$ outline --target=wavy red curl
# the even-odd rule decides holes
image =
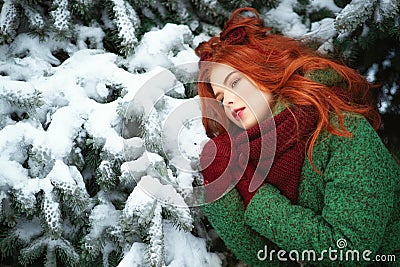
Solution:
[[[305,47],[302,42],[277,34],[270,33],[271,28],[265,27],[256,10],[252,8],[241,8],[234,11],[226,23],[221,38],[226,38],[231,31],[237,28],[242,28],[246,34],[246,44],[233,46],[216,35],[208,41],[202,43],[194,50],[198,56],[206,52],[208,56],[207,61],[226,64],[242,72],[254,81],[262,91],[272,93],[276,101],[286,104],[306,106],[313,106],[318,113],[319,120],[315,130],[310,138],[307,152],[308,158],[315,170],[312,160],[312,150],[317,138],[323,130],[337,136],[352,136],[344,124],[344,113],[349,112],[363,115],[375,129],[379,128],[381,121],[373,91],[379,86],[370,84],[364,77],[354,70],[344,65],[324,57]],[[208,82],[212,67],[208,64],[200,64],[198,91],[201,101],[204,127],[208,136],[212,137],[225,133],[228,123],[222,108],[213,106],[207,106],[202,99],[210,98],[215,99],[212,87]],[[334,88],[314,81],[304,75],[315,70],[328,70],[333,70],[342,77],[347,85],[346,90],[349,96],[350,101],[345,101],[335,93]],[[339,125],[334,124],[331,119],[334,114],[339,120]],[[244,11],[251,13],[255,16],[241,16]],[[220,121],[225,123],[216,123]]]

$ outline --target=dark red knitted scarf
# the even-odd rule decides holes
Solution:
[[[245,164],[240,160],[247,156],[249,160],[246,165],[244,174],[236,186],[244,199],[246,206],[257,190],[263,183],[268,182],[276,187],[293,203],[297,203],[298,189],[300,180],[300,176],[306,153],[306,146],[308,139],[315,128],[317,123],[317,114],[310,108],[295,108],[291,110],[287,108],[271,119],[263,122],[259,125],[253,127],[233,138],[233,143],[239,153],[247,153],[245,154],[239,154],[239,165],[243,168]],[[274,144],[276,144],[276,150],[274,150]],[[274,126],[276,130],[274,133]]]
[[[272,118],[264,121],[258,125],[234,135],[224,134],[212,139],[213,145],[205,145],[200,160],[201,165],[208,168],[203,169],[205,185],[222,176],[221,188],[216,193],[215,186],[211,194],[220,194],[223,190],[228,188],[228,184],[234,183],[242,196],[246,206],[262,184],[267,182],[278,188],[292,203],[296,204],[301,171],[305,157],[307,141],[317,124],[317,113],[311,108],[298,107],[284,110]],[[209,155],[213,153],[215,157],[211,159]],[[217,197],[211,196],[212,200]]]

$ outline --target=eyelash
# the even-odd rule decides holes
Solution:
[[[238,79],[233,80],[231,84],[231,87],[234,88],[240,80],[240,78],[236,78]],[[224,98],[222,97],[223,98],[217,99],[217,100],[220,106],[223,106],[223,102]]]
[[[233,81],[231,84],[231,87],[234,88],[240,80],[240,78],[238,78],[234,80]]]

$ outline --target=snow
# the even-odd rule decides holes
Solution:
[[[17,56],[26,54],[33,58],[37,58],[50,64],[55,65],[59,65],[60,61],[55,57],[53,56],[52,51],[56,51],[60,49],[64,49],[69,52],[73,52],[77,50],[72,45],[56,40],[56,38],[50,38],[46,40],[46,43],[40,41],[38,37],[32,37],[25,33],[17,35],[14,41],[10,47],[10,51],[12,54]]]
[[[147,248],[146,244],[138,242],[136,242],[131,246],[130,250],[124,257],[117,267],[139,267],[143,266],[143,262],[144,252]]]
[[[194,178],[191,172],[184,172],[182,171],[178,173],[176,180],[179,185],[180,188],[185,191],[186,194],[190,194],[193,190],[192,184],[194,179]]]
[[[160,202],[167,203],[176,206],[182,207],[186,207],[187,206],[182,197],[178,194],[177,193],[175,189],[172,185],[165,185],[161,184],[159,180],[151,177],[149,176],[143,176],[138,186],[147,193],[158,200]]]
[[[110,203],[106,203],[104,204],[100,204],[94,207],[89,218],[91,222],[93,227],[91,229],[89,236],[92,238],[100,238],[100,237],[102,233],[108,226],[112,226],[117,225],[119,216],[120,215],[120,211],[116,210],[114,206]]]
[[[377,73],[379,69],[379,65],[378,64],[374,64],[368,69],[367,73],[366,78],[368,81],[368,82],[373,83],[376,81],[376,73]]]
[[[179,65],[187,66],[186,65],[185,63],[193,63],[194,59],[198,56],[196,56],[194,50],[190,49],[191,50],[185,50],[179,51],[176,55],[176,56],[170,58],[171,63],[176,66]]]
[[[205,131],[202,125],[200,103],[198,97],[188,100],[174,99],[169,97],[165,97],[167,103],[160,118],[164,137],[164,149],[170,156],[171,164],[181,170],[191,171],[192,170],[190,166],[191,159],[197,158],[200,153],[200,145],[205,139],[209,139],[205,135]]]
[[[112,3],[112,8],[115,14],[115,18],[118,29],[119,29],[118,34],[122,40],[121,45],[124,46],[132,46],[137,43],[137,39],[134,34],[136,28],[140,26],[140,21],[135,11],[131,5],[127,2],[120,0],[114,0]]]
[[[179,25],[168,23],[161,29],[155,29],[144,34],[139,46],[132,57],[129,60],[129,71],[133,72],[138,68],[142,68],[149,70],[161,66],[166,68],[172,66],[175,55],[171,51],[176,51],[178,52],[186,50],[191,50],[189,46],[190,42],[193,37],[188,25]],[[191,52],[192,61],[196,61],[195,55]],[[186,61],[188,56],[183,56]],[[178,56],[182,58],[182,54]]]
[[[0,160],[0,188],[2,191],[4,187],[14,187],[18,188],[22,187],[26,180],[28,180],[28,174],[27,170],[22,167],[18,162],[1,159]]]
[[[19,222],[16,227],[18,229],[13,233],[15,233],[17,237],[27,243],[30,242],[32,238],[41,235],[42,231],[41,223],[40,222],[39,218],[35,217],[31,220],[25,220],[25,219]]]
[[[56,158],[61,158],[65,155],[71,151],[73,143],[73,139],[76,135],[84,122],[84,115],[79,112],[74,106],[66,106],[60,108],[53,114],[52,118],[52,122],[44,135],[44,137],[41,141],[37,146],[50,147],[53,154]]]
[[[70,167],[60,160],[56,160],[54,165],[52,169],[46,178],[50,179],[50,181],[56,181],[60,183],[73,184],[75,185],[76,183],[75,179],[72,176],[70,171]],[[80,185],[82,185],[81,182]]]
[[[0,96],[17,92],[21,95],[39,95],[43,105],[34,109],[31,118],[19,121],[7,121],[0,131],[0,201],[6,197],[6,191],[11,188],[21,190],[23,196],[34,202],[36,193],[43,189],[49,202],[57,207],[52,191],[54,182],[73,184],[85,188],[83,179],[77,167],[68,165],[66,161],[74,147],[75,140],[83,130],[106,152],[116,156],[125,156],[126,162],[122,164],[121,170],[130,172],[138,183],[129,196],[122,211],[116,209],[106,197],[98,196],[99,202],[91,211],[90,218],[92,225],[89,237],[98,238],[107,227],[118,225],[121,214],[128,217],[136,216],[145,224],[154,205],[162,205],[162,208],[179,207],[182,213],[189,216],[190,211],[184,197],[192,192],[192,182],[197,171],[193,164],[198,160],[202,145],[207,139],[201,120],[201,112],[198,97],[177,99],[175,95],[184,96],[185,88],[178,76],[183,73],[190,75],[196,72],[198,59],[193,48],[211,37],[203,33],[194,37],[189,26],[168,23],[161,29],[153,29],[144,35],[133,55],[124,60],[116,54],[105,52],[102,43],[104,32],[94,25],[76,27],[77,44],[51,38],[45,42],[25,34],[19,34],[12,44],[0,46],[0,72],[7,76],[0,77]],[[205,239],[177,229],[169,221],[163,221],[167,266],[221,266],[221,259],[214,253],[207,253]],[[293,10],[297,0],[282,0],[277,8],[262,13],[266,25],[273,25],[284,34],[293,37],[316,37],[326,42],[319,48],[321,52],[331,49],[330,41],[337,33],[334,27],[334,20],[328,18],[315,22],[308,28]],[[131,117],[148,119],[149,131],[160,132],[163,141],[161,150],[168,160],[149,150],[145,138],[133,137],[125,140],[121,135],[121,120]],[[54,165],[44,178],[30,177],[29,170],[23,167],[29,146],[48,150]],[[118,266],[142,266],[144,251],[148,249],[147,244],[135,242]],[[311,0],[311,7],[326,7],[336,14],[342,11],[330,0]],[[113,100],[109,99],[110,87],[119,85],[127,91],[125,95]],[[0,115],[12,113],[16,109],[1,97],[0,102]],[[20,225],[25,229],[32,229],[32,236],[42,231],[34,220],[30,225]],[[60,50],[67,52],[70,57],[63,63],[53,55]],[[151,170],[157,166],[164,166],[167,173],[154,175]],[[129,104],[123,118],[117,112],[119,105]],[[372,67],[367,78],[374,81],[376,70]],[[20,230],[19,237],[25,241],[31,237]],[[165,162],[176,169],[173,174]],[[195,75],[193,79],[184,82],[195,82]],[[21,108],[18,112],[26,111]]]
[[[332,42],[332,38],[337,35],[337,32],[334,25],[335,19],[331,18],[326,18],[312,23],[310,28],[306,25],[302,23],[302,18],[296,13],[293,10],[298,3],[296,0],[282,0],[277,7],[268,11],[263,14],[263,18],[266,26],[270,26],[272,25],[283,34],[290,37],[302,39],[303,38],[316,38],[323,42],[318,51],[324,54],[333,50]],[[311,0],[309,9],[315,9],[326,8],[330,10],[335,14],[338,14],[342,9],[336,6],[333,0]]]
[[[53,186],[51,183],[50,179],[49,179],[32,178],[27,180],[21,189],[24,195],[28,196],[32,196],[36,193],[38,193],[41,189],[45,192],[50,194],[53,188]]]
[[[323,40],[328,40],[335,36],[337,33],[336,29],[334,27],[334,19],[330,18],[325,18],[317,22],[312,23],[311,26],[311,31],[308,33],[304,35],[307,36],[311,36],[311,37]]]
[[[27,137],[34,138],[39,138],[39,135],[36,133],[40,132],[30,124],[19,122],[21,123],[5,126],[0,132],[0,159],[12,162],[15,161],[21,164],[26,160],[26,153],[23,142]],[[2,174],[4,171],[8,169],[2,169]]]
[[[337,6],[334,2],[334,0],[311,0],[310,2],[311,6],[315,7],[316,9],[321,8],[326,8],[330,10],[335,14],[339,13],[342,9]]]
[[[326,54],[334,49],[333,47],[332,40],[338,34],[334,24],[336,19],[331,18],[327,18],[311,23],[310,28],[302,22],[302,18],[296,13],[293,10],[298,3],[296,0],[282,0],[276,8],[268,10],[262,14],[266,26],[272,26],[285,35],[294,38],[302,39],[304,38],[314,38],[322,42],[322,45],[317,50],[322,54]],[[330,10],[335,14],[338,14],[342,9],[336,6],[333,0],[311,0],[309,8],[314,9],[326,8]]]
[[[207,35],[204,33],[200,33],[200,34],[194,37],[192,43],[193,41],[193,47],[196,47],[202,42],[208,41],[211,37]]]
[[[321,20],[316,22],[311,23],[311,31],[304,35],[307,39],[309,37],[321,41],[319,42],[323,42],[317,50],[320,53],[324,55],[328,54],[329,52],[333,52],[335,49],[333,45],[333,39],[337,34],[337,32],[334,26],[334,22],[335,20],[331,18],[325,18]]]
[[[35,96],[35,91],[34,87],[30,84],[25,82],[5,79],[6,78],[0,78],[0,88],[2,88],[2,91],[0,93],[1,98],[0,99],[0,114],[7,114],[12,112],[15,108],[9,102],[13,101],[16,96]]]
[[[144,213],[147,207],[151,207],[155,201],[152,197],[147,194],[143,189],[142,191],[142,187],[136,186],[128,198],[125,205],[123,212],[126,217],[132,217],[133,215],[137,215],[142,218],[141,213]]]
[[[175,228],[171,223],[165,222],[163,226],[165,230],[166,261],[166,266],[171,267],[191,266],[192,267],[214,267],[221,266],[222,263],[220,258],[216,254],[208,253],[207,254],[205,240],[201,238],[196,237],[186,232],[181,231]]]
[[[138,159],[144,152],[145,150],[144,144],[144,140],[142,138],[138,137],[131,137],[133,138],[125,139],[124,140],[124,153],[126,160],[130,161]]]
[[[168,184],[166,185],[160,183],[159,179],[154,178],[150,176],[143,176],[140,180],[138,184],[134,189],[127,201],[125,209],[128,214],[132,214],[135,212],[142,212],[144,208],[151,204],[156,200],[159,202],[164,203],[170,205],[181,207],[187,207],[187,206],[182,197],[178,194],[173,186]]]
[[[270,10],[264,14],[263,13],[263,18],[266,26],[270,26],[274,25],[274,27],[285,35],[289,36],[294,38],[301,37],[308,31],[307,27],[301,22],[301,18],[298,14],[293,11],[293,9],[298,2],[295,0],[282,0],[276,8]]]
[[[103,49],[103,39],[105,35],[104,31],[99,27],[90,27],[81,25],[77,25],[75,26],[75,30],[77,33],[77,45],[79,50],[90,48],[99,49]],[[90,47],[87,46],[86,41],[90,41]]]
[[[9,78],[1,77],[0,80],[0,87],[2,87],[2,93],[6,94],[8,90],[9,91],[11,92],[15,91],[19,91],[20,94],[31,94],[35,92],[34,89],[34,87],[30,84],[20,81],[13,80],[9,80]]]
[[[205,240],[194,236],[189,233],[176,229],[170,222],[166,222],[162,225],[165,232],[166,262],[165,266],[172,267],[190,266],[197,267],[214,267],[221,266],[222,262],[218,255],[213,253],[208,253],[206,250]],[[118,267],[137,267],[142,266],[143,255],[147,247],[145,243],[135,242],[131,247],[129,252],[125,256],[123,260],[119,263]]]
[[[48,225],[57,230],[62,223],[59,200],[54,193],[54,186],[71,185],[85,188],[82,176],[76,166],[68,166],[67,160],[82,131],[86,132],[104,152],[120,157],[129,151],[128,161],[121,166],[121,170],[128,169],[137,179],[138,184],[128,198],[122,211],[117,210],[104,193],[97,195],[98,202],[90,212],[91,229],[86,238],[94,240],[100,237],[108,227],[119,225],[120,215],[140,217],[139,223],[147,224],[153,205],[160,205],[181,221],[180,226],[189,232],[179,231],[165,222],[163,232],[165,238],[168,266],[221,266],[221,261],[216,254],[207,252],[205,239],[194,237],[190,232],[193,227],[190,211],[179,191],[190,195],[193,179],[191,162],[198,157],[201,143],[206,139],[200,118],[201,113],[198,99],[174,99],[172,95],[184,96],[185,89],[175,73],[192,74],[196,73],[198,59],[192,47],[193,36],[188,26],[168,24],[163,28],[146,33],[133,56],[125,60],[112,53],[104,52],[100,41],[105,34],[96,27],[76,27],[78,39],[76,44],[51,40],[44,42],[21,33],[12,44],[0,47],[0,70],[5,76],[0,78],[0,94],[7,96],[17,92],[17,97],[35,95],[43,104],[39,107],[33,107],[28,120],[7,121],[0,133],[0,199],[4,199],[9,188],[18,190],[17,199],[31,209],[37,205],[35,195],[43,190],[46,207],[43,211]],[[164,158],[157,154],[147,151],[145,141],[139,138],[124,139],[121,135],[121,116],[117,112],[119,105],[131,104],[124,117],[155,114],[163,125],[164,147],[172,165],[178,167],[175,174],[165,166]],[[47,169],[34,171],[23,168],[29,148],[47,152]],[[142,243],[134,243],[120,265],[139,266],[143,264],[143,253],[149,247]],[[24,224],[18,234],[25,241],[43,230],[36,224]],[[125,96],[109,101],[109,87],[119,84],[126,92]],[[16,108],[1,99],[1,114],[8,114],[14,111],[24,112],[23,107]],[[70,58],[62,62],[53,55],[60,50],[67,52]],[[149,176],[157,166],[165,171],[157,176]],[[43,173],[43,177],[31,177],[32,173]],[[205,40],[210,37],[201,35],[195,41]],[[112,249],[112,244],[105,244],[105,249]],[[137,72],[139,68],[146,69],[144,73]],[[123,69],[120,64],[125,64],[129,70]],[[24,235],[23,229],[32,233]],[[187,82],[195,82],[195,76]]]
[[[138,181],[141,177],[147,173],[147,170],[150,165],[150,162],[148,157],[147,156],[147,152],[146,154],[142,156],[135,160],[130,161],[122,163],[121,169],[128,169],[131,175]]]

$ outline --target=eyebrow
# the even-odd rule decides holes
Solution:
[[[225,77],[223,84],[226,84],[230,76],[240,71],[236,70],[235,70],[231,72]],[[214,92],[215,97],[218,97],[221,93],[222,92],[218,92],[216,93]]]
[[[235,71],[230,72],[225,78],[223,83],[226,84],[228,79],[229,79],[230,76],[238,72],[238,70],[233,70]]]

